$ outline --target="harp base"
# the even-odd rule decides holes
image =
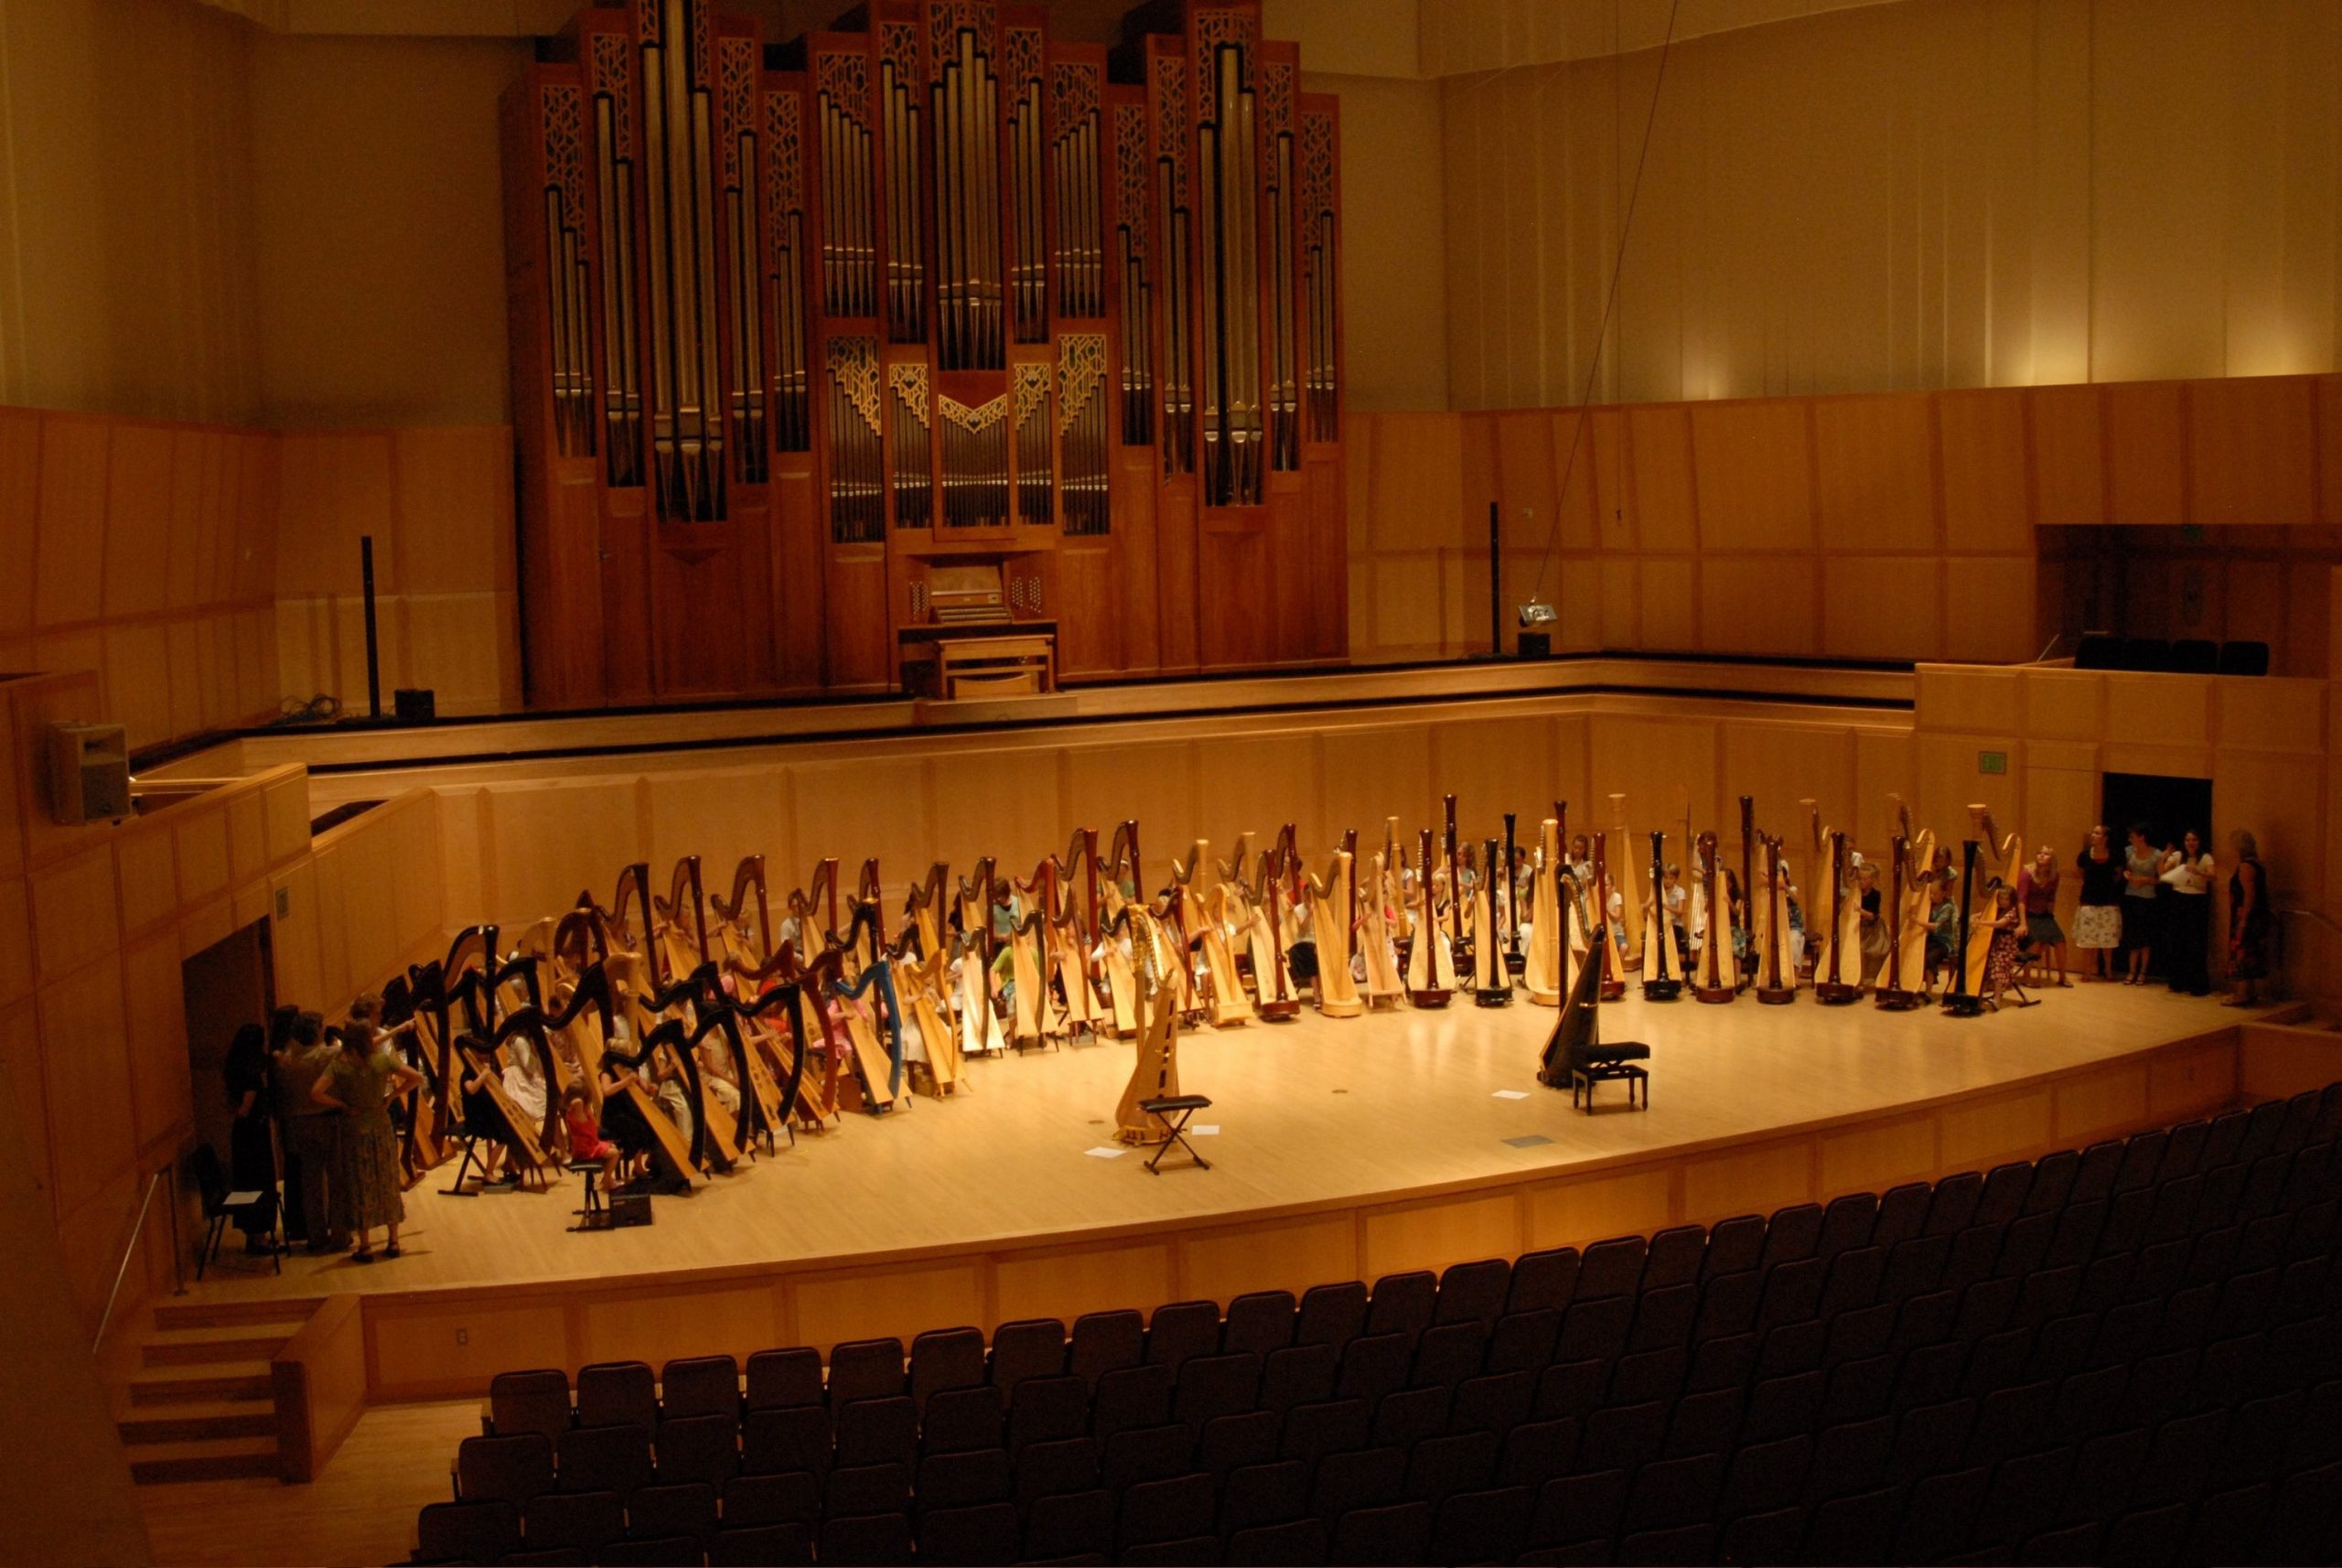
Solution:
[[[1416,1007],[1429,1009],[1440,1009],[1448,1005],[1453,994],[1450,990],[1435,988],[1411,990],[1407,994],[1409,1002]]]
[[[1699,984],[1693,988],[1694,1000],[1700,1003],[1713,1004],[1729,1004],[1736,1000],[1738,993],[1735,987],[1728,986],[1712,987]]]
[[[1485,1008],[1506,1007],[1513,1002],[1513,993],[1509,986],[1475,988],[1474,999],[1477,1005]]]
[[[1626,993],[1626,987],[1623,981],[1606,981],[1599,983],[1597,994],[1600,1001],[1608,1002],[1622,1000]]]
[[[1527,956],[1526,952],[1508,950],[1503,956],[1507,972],[1517,983],[1525,972],[1527,962]]]
[[[1942,1002],[1943,1011],[1950,1015],[1960,1017],[1973,1017],[1981,1015],[1984,1008],[1984,997],[1976,994],[1954,993],[1945,996]]]
[[[1320,1000],[1316,1010],[1324,1016],[1334,1018],[1352,1018],[1360,1015],[1364,1010],[1364,1004],[1355,998],[1347,1000]]]
[[[1842,1005],[1860,1000],[1861,991],[1859,986],[1838,982],[1816,983],[1815,989],[1816,999],[1824,1004]]]
[[[1794,1001],[1796,993],[1794,987],[1781,988],[1760,986],[1756,988],[1755,993],[1759,1004],[1772,1005],[1788,1004]]]
[[[1250,1004],[1214,1005],[1209,1020],[1215,1028],[1240,1026],[1249,1022],[1255,1015]]]
[[[1273,1000],[1261,1003],[1256,1009],[1257,1015],[1265,1022],[1292,1022],[1300,1015],[1301,1003],[1297,1000]]]
[[[1540,989],[1532,986],[1525,988],[1527,998],[1533,1004],[1542,1006],[1559,1006],[1562,993],[1559,990]]]
[[[1646,978],[1642,983],[1642,994],[1645,1000],[1660,1002],[1679,1000],[1681,991],[1681,981],[1672,978]]]
[[[1920,993],[1897,987],[1880,987],[1874,991],[1874,1001],[1880,1009],[1894,1011],[1908,1010],[1921,1005],[1926,1000]]]

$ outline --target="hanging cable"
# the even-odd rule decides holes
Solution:
[[[1576,458],[1581,449],[1590,401],[1608,334],[1623,268],[1624,254],[1628,241],[1669,61],[1681,0],[1671,0],[1649,111],[1626,207],[1597,336],[1579,403],[1571,443],[1548,532],[1531,602],[1539,601],[1558,538],[1561,507],[1565,505]]]

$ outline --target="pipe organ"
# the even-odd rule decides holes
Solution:
[[[1259,0],[1147,0],[1112,48],[1048,39],[1045,7],[985,0],[867,0],[828,30],[774,43],[714,0],[628,0],[582,9],[507,94],[503,118],[526,666],[532,703],[580,706],[759,692],[890,689],[940,605],[982,604],[1004,632],[1055,635],[1058,668],[1077,680],[1339,660],[1346,647],[1347,596],[1340,436],[1338,115],[1335,99],[1301,91],[1298,48],[1261,37]]]

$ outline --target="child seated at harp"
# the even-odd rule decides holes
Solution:
[[[1953,966],[1957,945],[1958,906],[1948,885],[1932,872],[1923,873],[1920,881],[1928,901],[1928,909],[1929,931],[1926,946],[1926,972],[1922,979],[1922,990],[1931,989],[1939,972]]]
[[[572,1083],[563,1094],[563,1115],[568,1141],[569,1157],[573,1163],[599,1162],[605,1187],[615,1184],[620,1154],[619,1146],[603,1136],[601,1126],[590,1110],[583,1085]]]

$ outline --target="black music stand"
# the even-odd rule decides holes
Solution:
[[[1175,1144],[1185,1151],[1197,1166],[1209,1170],[1209,1165],[1187,1140],[1185,1131],[1194,1113],[1213,1104],[1209,1098],[1199,1095],[1185,1095],[1141,1101],[1139,1109],[1155,1121],[1163,1133],[1155,1142],[1155,1153],[1144,1165],[1150,1174],[1160,1175],[1160,1161]]]

